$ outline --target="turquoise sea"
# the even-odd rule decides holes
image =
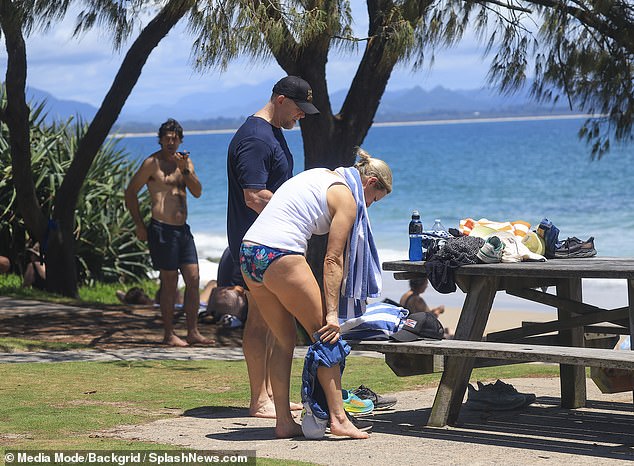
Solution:
[[[394,192],[370,208],[372,226],[382,261],[407,258],[408,237],[407,230],[412,209],[419,209],[425,228],[430,228],[435,218],[440,218],[446,228],[457,227],[461,218],[487,219],[496,221],[525,220],[536,228],[542,218],[549,218],[560,230],[560,240],[574,235],[584,240],[594,235],[596,248],[600,256],[634,256],[634,145],[615,148],[600,161],[592,161],[587,146],[576,137],[584,118],[569,119],[539,119],[515,121],[472,121],[391,125],[376,125],[370,130],[363,146],[367,151],[389,163],[394,173]],[[201,280],[214,279],[218,265],[205,259],[218,258],[226,246],[226,153],[233,131],[205,134],[186,134],[181,148],[190,151],[203,186],[201,199],[189,198],[189,221],[195,236],[201,267]],[[626,281],[614,280],[584,280],[584,295],[586,302],[608,308],[627,305]],[[123,137],[121,143],[132,159],[140,161],[159,147],[156,136]],[[553,312],[551,308],[499,293],[494,304],[499,308]],[[442,296],[431,288],[425,293],[429,305],[461,306],[464,296],[461,292]],[[295,172],[303,171],[303,153],[300,131],[294,130],[284,133],[295,158]],[[395,281],[390,273],[384,273],[383,296],[398,299],[407,288],[407,282]]]
[[[407,228],[412,209],[419,210],[425,227],[431,227],[435,218],[440,218],[446,227],[457,227],[460,218],[486,218],[497,221],[524,219],[535,226],[546,216],[561,230],[560,237],[576,236],[582,239],[594,236],[596,249],[601,256],[634,256],[634,218],[632,204],[634,200],[634,145],[615,148],[600,161],[591,161],[588,148],[576,136],[583,118],[556,120],[492,121],[376,126],[370,130],[363,147],[372,154],[387,161],[394,173],[394,192],[371,207],[370,213],[374,234],[384,260],[406,258]],[[189,222],[195,235],[201,257],[218,257],[226,245],[226,150],[233,133],[189,134],[185,130],[185,138],[181,148],[189,150],[204,189],[200,199],[189,198]],[[120,142],[134,160],[141,160],[158,148],[156,136],[124,137]],[[286,131],[286,136],[295,158],[295,172],[303,171],[303,153],[300,131]]]

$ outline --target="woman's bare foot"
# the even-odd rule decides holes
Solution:
[[[349,437],[353,439],[365,439],[369,438],[369,434],[360,430],[352,424],[348,418],[344,414],[343,420],[338,419],[336,416],[331,416],[330,423],[330,431],[333,435]]]
[[[170,346],[181,347],[188,347],[189,345],[188,343],[182,340],[182,339],[175,335],[172,335],[168,337],[166,336],[163,341],[163,344]]]
[[[276,438],[286,438],[303,437],[303,433],[300,425],[293,421],[293,422],[287,424],[281,425],[276,425],[275,432]]]
[[[253,417],[275,419],[276,415],[275,407],[272,401],[270,399],[262,403],[252,403],[249,409],[249,415]]]

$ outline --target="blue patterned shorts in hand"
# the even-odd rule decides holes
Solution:
[[[302,253],[288,250],[273,248],[262,245],[250,243],[242,243],[240,249],[240,267],[242,272],[252,280],[259,283],[263,282],[263,275],[271,263],[278,258],[287,255],[303,255]]]

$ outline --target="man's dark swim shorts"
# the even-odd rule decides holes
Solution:
[[[198,259],[193,236],[191,233],[189,225],[185,224],[181,225],[170,225],[152,219],[147,229],[148,231],[148,243],[151,257],[154,269],[171,271],[178,270],[181,265],[198,263]]]

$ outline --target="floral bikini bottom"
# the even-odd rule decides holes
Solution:
[[[280,257],[287,255],[304,255],[300,252],[274,248],[258,244],[248,243],[242,243],[240,249],[240,267],[242,272],[252,280],[259,283],[263,282],[263,277],[264,273],[273,261]]]

